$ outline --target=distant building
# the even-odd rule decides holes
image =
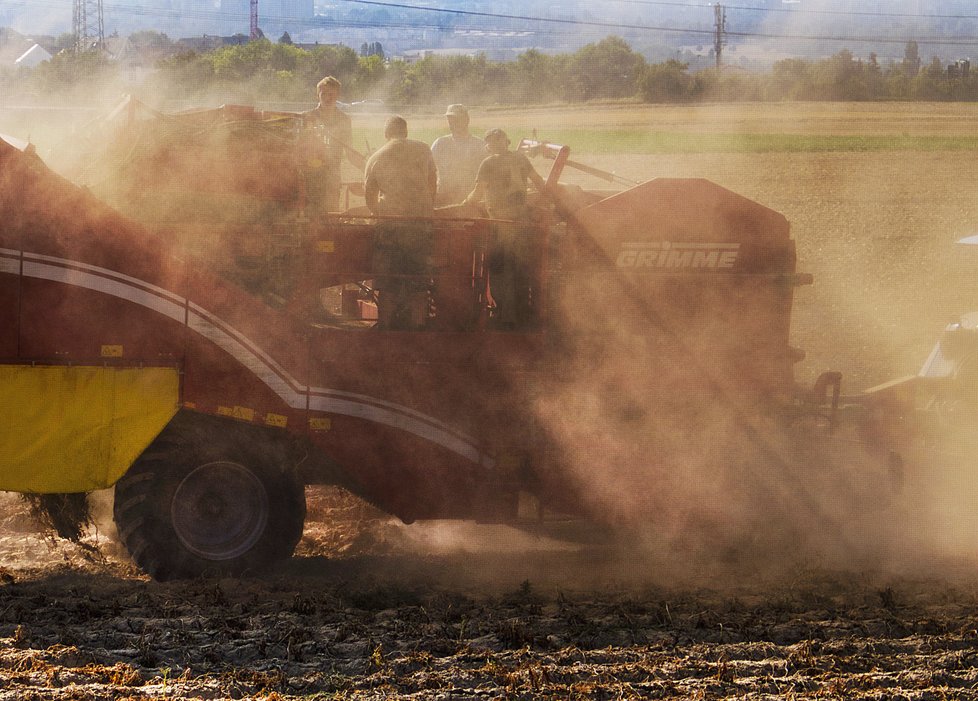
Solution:
[[[179,51],[193,51],[201,53],[211,51],[226,46],[240,45],[249,42],[249,37],[245,34],[240,33],[230,36],[221,36],[205,35],[201,37],[191,37],[178,39],[174,43]]]
[[[30,68],[34,68],[42,63],[51,59],[52,55],[38,44],[35,43],[18,58],[14,62],[16,66]]]
[[[484,54],[488,60],[501,62],[508,61],[514,61],[524,49],[496,48],[448,48],[404,50],[397,58],[409,63],[417,61],[429,56],[438,57],[464,56],[473,58]]]
[[[947,68],[948,78],[957,78],[959,77],[965,79],[969,78],[971,65],[969,59],[960,59],[948,65]]]
[[[30,50],[36,42],[10,29],[4,27],[0,27],[0,66],[11,66],[26,52]]]

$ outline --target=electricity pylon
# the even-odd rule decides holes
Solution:
[[[73,31],[75,51],[80,52],[96,48],[101,49],[104,45],[104,29],[102,0],[73,0]]]

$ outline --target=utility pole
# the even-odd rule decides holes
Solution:
[[[104,28],[102,0],[73,0],[73,28],[74,50],[78,52],[86,51],[94,47],[100,49],[104,47]]]
[[[250,40],[254,41],[259,38],[258,11],[258,0],[250,0]]]
[[[714,47],[717,73],[719,75],[721,68],[722,49],[725,42],[725,9],[720,3],[716,3],[714,7],[715,21]]]

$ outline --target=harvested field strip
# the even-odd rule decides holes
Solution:
[[[573,144],[577,153],[611,154],[618,153],[652,154],[675,153],[807,153],[830,152],[931,151],[973,150],[978,148],[978,137],[951,136],[853,135],[823,135],[755,133],[718,133],[702,134],[671,132],[628,130],[574,130],[547,131],[545,138],[551,142]]]
[[[574,154],[711,154],[870,152],[908,151],[913,152],[972,151],[978,149],[978,136],[894,135],[839,135],[771,133],[700,133],[665,131],[653,131],[636,129],[556,129],[538,133],[539,138],[552,143],[571,145]],[[412,131],[411,137],[429,143],[445,132],[435,128],[421,128]],[[518,126],[503,126],[515,145],[522,136],[528,136]],[[365,140],[372,144],[384,143],[380,134],[370,134]]]

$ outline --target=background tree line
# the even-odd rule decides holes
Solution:
[[[978,74],[965,61],[946,67],[937,57],[922,63],[916,42],[907,42],[904,59],[881,64],[875,54],[857,58],[846,48],[823,60],[793,58],[777,61],[768,72],[749,72],[734,68],[690,70],[687,63],[674,59],[652,64],[620,38],[611,36],[570,53],[552,55],[529,49],[510,62],[490,61],[485,55],[459,56],[430,55],[412,62],[385,59],[382,45],[364,45],[359,52],[343,45],[330,45],[302,48],[285,39],[273,43],[266,39],[204,51],[176,51],[165,35],[143,31],[129,38],[137,55],[151,56],[155,69],[135,92],[151,103],[173,100],[196,102],[218,99],[227,102],[310,102],[315,96],[314,84],[325,75],[336,75],[344,84],[344,99],[352,101],[376,97],[398,106],[461,102],[476,104],[538,104],[612,99],[638,99],[646,102],[828,100],[978,100]],[[89,86],[93,81],[113,87],[120,79],[120,65],[97,55],[64,53],[30,71],[8,71],[0,76],[0,87],[10,93],[94,95]]]

